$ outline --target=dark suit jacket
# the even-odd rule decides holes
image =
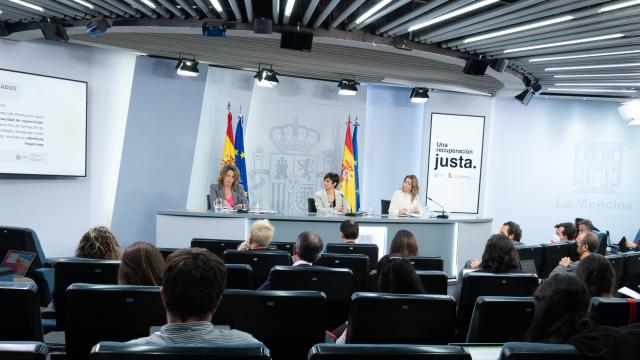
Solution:
[[[265,291],[272,290],[271,275],[271,273],[269,273],[269,275],[265,282],[256,290],[258,291]],[[313,266],[312,264],[302,263],[301,263],[297,265],[292,265],[295,266]]]

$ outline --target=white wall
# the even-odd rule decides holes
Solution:
[[[79,238],[90,227],[101,224],[110,225],[112,216],[123,140],[129,102],[135,55],[127,53],[103,50],[70,44],[49,42],[17,42],[0,40],[0,68],[84,81],[88,81],[88,135],[87,178],[67,178],[4,176],[0,179],[0,225],[30,227],[38,233],[46,256],[65,256],[73,254]]]

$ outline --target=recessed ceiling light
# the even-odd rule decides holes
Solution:
[[[606,6],[599,9],[599,12],[605,12],[615,10],[626,7],[635,5],[640,4],[640,0],[631,0],[633,1],[628,1],[623,3],[619,3],[614,5]]]
[[[407,29],[407,31],[412,32],[423,28],[446,20],[460,15],[472,11],[499,1],[500,0],[483,0],[485,1],[480,1],[471,5],[463,7],[458,9],[434,18],[418,24],[412,26]]]
[[[636,93],[636,90],[624,90],[602,89],[588,89],[568,88],[549,88],[546,90],[551,91],[562,91],[583,92],[603,92],[622,93]]]
[[[42,12],[44,12],[44,8],[41,7],[21,0],[8,0],[10,1],[17,4]]]
[[[367,11],[362,15],[356,19],[355,23],[357,24],[361,24],[363,22],[390,2],[392,1],[390,0],[381,0],[380,2],[375,5]]]
[[[623,67],[627,67],[640,66],[640,63],[628,63],[624,64],[616,64],[594,65],[577,66],[559,67],[555,67],[545,68],[545,71],[553,71],[572,70],[591,69],[608,68]]]
[[[587,54],[579,55],[572,55],[552,57],[537,58],[533,58],[528,61],[530,62],[536,62],[549,61],[569,59],[594,57],[603,56],[620,55],[627,54],[640,53],[640,50],[631,50],[627,51],[612,52],[602,53]]]
[[[577,78],[598,77],[625,77],[640,76],[640,73],[616,73],[612,74],[578,74],[558,75],[554,75],[554,78]]]
[[[538,49],[552,47],[582,43],[603,40],[622,37],[625,35],[621,33],[616,33],[618,34],[613,34],[587,38],[577,39],[565,41],[543,44],[523,47],[504,50],[504,53],[508,53],[515,52]]]
[[[149,0],[139,0],[142,2],[146,5],[152,9],[155,9],[156,7],[154,3]]]
[[[219,1],[220,0],[210,0],[210,2],[213,6],[218,13],[219,11],[219,13],[223,11],[223,9]]]
[[[549,25],[566,21],[574,19],[574,16],[567,15],[562,17],[557,18],[544,21],[537,22],[526,25],[519,26],[511,28],[482,35],[467,38],[462,42],[467,43],[482,40],[509,34],[536,28]]]
[[[295,0],[288,0],[286,4],[284,15],[287,16],[291,16],[292,12],[295,2]]]

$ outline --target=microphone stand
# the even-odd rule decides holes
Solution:
[[[441,207],[441,214],[437,215],[436,218],[441,219],[448,219],[449,217],[445,212],[444,206],[442,206],[442,205],[431,198],[427,196],[427,199],[431,201]]]

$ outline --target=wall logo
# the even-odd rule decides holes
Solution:
[[[574,156],[573,184],[575,193],[589,193],[616,194],[619,187],[621,187],[623,164],[623,144],[610,143],[582,142],[575,145]]]
[[[17,97],[18,93],[18,85],[10,83],[0,82],[0,99],[14,99]]]

